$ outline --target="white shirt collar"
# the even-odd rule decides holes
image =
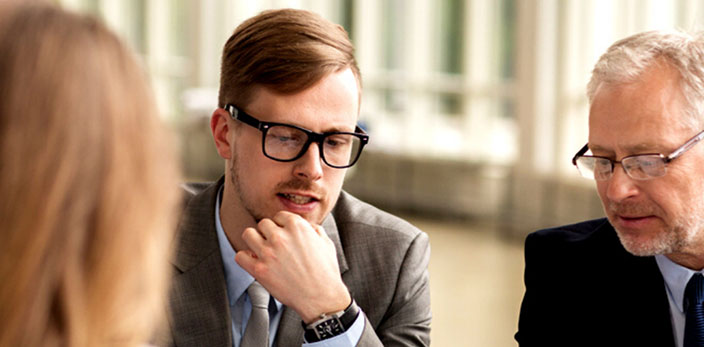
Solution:
[[[683,304],[684,292],[687,284],[691,277],[697,272],[675,263],[666,256],[664,255],[656,255],[655,259],[665,281],[668,292],[672,298],[677,308],[680,312],[684,312]]]
[[[220,220],[220,204],[223,188],[222,186],[218,192],[215,204],[215,223],[219,246],[225,272],[225,276],[229,302],[231,306],[234,306],[238,299],[243,295],[254,280],[254,278],[246,271],[234,260],[236,252],[234,250],[225,233]],[[281,310],[282,305],[278,300],[274,299],[277,310]]]

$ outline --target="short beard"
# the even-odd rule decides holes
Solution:
[[[230,181],[236,192],[236,196],[239,200],[240,204],[251,217],[258,223],[265,218],[273,218],[273,216],[265,216],[263,213],[257,212],[256,208],[245,193],[240,183],[241,181],[237,164],[237,156],[233,155],[229,169],[230,175]],[[309,181],[293,178],[295,179],[280,183],[276,186],[276,190],[290,189],[312,191],[322,198],[325,198],[324,190],[316,189]],[[318,224],[322,223],[322,220],[309,220],[309,222]]]
[[[231,163],[229,168],[230,174],[230,180],[233,187],[236,192],[237,198],[242,206],[250,216],[252,216],[256,223],[260,223],[259,222],[266,217],[256,212],[252,205],[251,207],[249,201],[245,195],[240,184],[240,177],[237,168],[237,155],[233,153],[233,156],[229,163]]]
[[[659,254],[668,254],[676,252],[683,248],[687,243],[686,239],[690,239],[691,238],[686,231],[678,228],[663,230],[654,237],[656,238],[644,242],[631,237],[626,236],[617,230],[617,234],[621,243],[626,250],[630,253],[637,256],[651,256]]]
[[[699,215],[704,209],[704,200],[699,200],[688,206],[683,212],[683,218],[673,221],[675,224],[660,231],[651,239],[644,242],[633,237],[629,237],[617,230],[617,234],[621,243],[626,250],[630,253],[637,256],[652,256],[660,254],[664,255],[686,251],[690,248],[695,245],[697,237],[703,229],[704,225],[704,220]],[[612,204],[609,209],[615,210]]]

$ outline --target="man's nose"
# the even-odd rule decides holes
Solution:
[[[321,156],[320,147],[317,142],[312,142],[303,155],[295,161],[294,170],[294,175],[310,180],[316,180],[322,177],[323,173],[323,166],[324,164]]]
[[[639,190],[633,179],[626,172],[622,165],[618,164],[615,164],[611,177],[606,181],[607,187],[606,191],[608,199],[614,202],[620,202],[638,194]]]

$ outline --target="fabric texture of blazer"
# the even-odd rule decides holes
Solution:
[[[622,246],[614,229],[606,219],[598,219],[561,227],[537,231],[527,237],[525,245],[525,294],[521,308],[516,339],[521,347],[532,346],[653,346],[662,347],[675,346],[666,286],[654,257],[638,257],[627,252]]]
[[[343,191],[330,215],[321,223],[335,245],[342,278],[356,302],[365,314],[365,327],[358,346],[428,346],[431,320],[428,267],[430,251],[427,235],[407,222],[360,201]],[[214,223],[214,209],[217,192],[224,182],[222,178],[214,184],[189,184],[184,187],[189,196],[179,228],[178,244],[175,252],[173,281],[169,303],[168,324],[158,336],[155,344],[159,346],[232,346],[232,331],[223,266]],[[273,346],[300,346],[303,342],[301,319],[295,311],[285,306]]]

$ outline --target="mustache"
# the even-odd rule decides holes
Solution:
[[[322,198],[325,194],[325,191],[321,187],[313,185],[310,181],[306,180],[297,179],[293,179],[285,182],[281,182],[276,185],[275,190],[297,190],[309,192],[313,193],[313,194]]]
[[[634,203],[618,203],[610,202],[608,206],[608,212],[619,215],[632,216],[637,216],[658,215],[658,210],[651,205],[642,204]]]

